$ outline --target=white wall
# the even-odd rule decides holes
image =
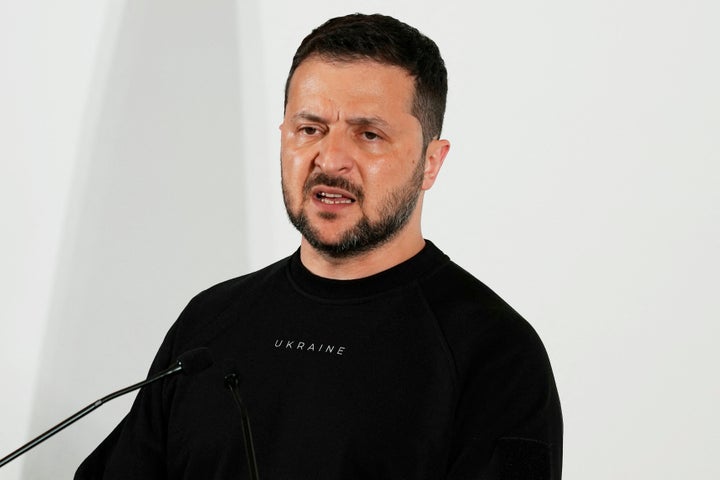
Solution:
[[[715,479],[720,473],[713,456],[720,446],[718,355],[714,351],[720,307],[714,297],[720,265],[720,154],[720,68],[718,56],[720,9],[714,1],[538,2],[392,2],[294,2],[88,1],[0,2],[0,159],[0,197],[3,218],[0,254],[0,373],[6,393],[0,397],[0,456],[101,395],[142,377],[166,329],[192,294],[214,282],[264,265],[294,250],[299,239],[286,221],[280,196],[277,146],[284,81],[292,53],[304,34],[328,17],[354,11],[392,13],[436,39],[449,65],[450,93],[445,135],[454,145],[439,180],[426,199],[425,235],[502,295],[538,328],[553,362],[566,417],[565,479]],[[119,400],[35,450],[24,459],[1,470],[2,479],[69,478],[75,466],[123,414],[128,402]]]
[[[0,292],[0,375],[4,384],[0,401],[1,420],[0,447],[3,456],[30,437],[35,385],[41,365],[40,359],[60,246],[65,228],[66,206],[76,160],[77,146],[99,41],[104,36],[105,18],[112,9],[102,2],[72,2],[60,9],[48,2],[0,2],[0,219]],[[3,468],[1,478],[20,478],[21,459]]]
[[[5,7],[15,18],[2,17],[13,29],[2,76],[16,83],[2,90],[14,110],[2,112],[9,151],[3,158],[3,208],[9,212],[1,237],[11,239],[1,256],[13,269],[3,269],[2,368],[13,395],[3,395],[2,451],[9,451],[103,395],[143,378],[165,331],[191,296],[213,283],[235,275],[245,268],[246,242],[243,210],[243,130],[236,5],[230,1],[170,1],[72,2],[67,5],[38,2],[30,7],[19,4]],[[130,404],[131,398],[115,401],[27,455],[24,462],[8,466],[1,474],[31,479],[70,478],[75,467],[110,430]]]

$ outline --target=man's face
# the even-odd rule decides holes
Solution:
[[[422,131],[419,121],[411,113],[414,90],[414,79],[403,69],[370,61],[332,62],[311,56],[297,68],[290,83],[285,115],[281,130],[282,187],[286,208],[291,221],[313,247],[334,257],[345,257],[367,251],[387,241],[404,228],[415,211],[420,193],[424,187],[424,161],[422,149]]]

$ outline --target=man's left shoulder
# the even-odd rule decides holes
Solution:
[[[444,264],[430,275],[419,280],[428,303],[440,313],[465,314],[464,316],[496,317],[504,317],[509,321],[516,321],[522,317],[504,300],[488,286],[466,270],[449,259]]]
[[[423,296],[450,345],[451,349],[460,348],[477,348],[481,345],[496,344],[510,344],[515,349],[519,348],[544,354],[544,347],[536,331],[528,321],[493,290],[462,267],[449,260],[429,276],[420,280]]]

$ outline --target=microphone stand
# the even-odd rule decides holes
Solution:
[[[230,390],[234,400],[240,412],[245,450],[250,480],[259,480],[254,447],[251,430],[249,416],[248,412],[238,392],[239,380],[235,373],[230,373],[225,376],[225,386]]]
[[[0,468],[19,456],[23,454],[85,416],[107,402],[122,395],[138,389],[146,385],[166,377],[182,371],[183,367],[182,363],[178,360],[174,365],[167,369],[160,372],[154,376],[130,386],[112,393],[98,400],[79,411],[16,450],[0,460]]]

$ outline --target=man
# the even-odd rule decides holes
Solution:
[[[269,479],[560,479],[563,425],[557,393],[545,350],[531,327],[499,297],[451,261],[421,234],[422,195],[433,185],[450,147],[440,136],[447,90],[446,69],[435,44],[413,28],[387,16],[356,14],[330,20],[306,37],[295,55],[286,85],[285,116],[280,128],[283,195],[289,217],[303,236],[297,253],[260,271],[213,286],[192,300],[168,334],[150,371],[160,371],[185,351],[204,345],[212,351],[216,364],[197,375],[174,377],[142,390],[127,417],[83,464],[75,478],[152,479],[248,478],[239,416],[222,380],[229,371],[238,372],[243,399],[251,416],[259,476]]]

